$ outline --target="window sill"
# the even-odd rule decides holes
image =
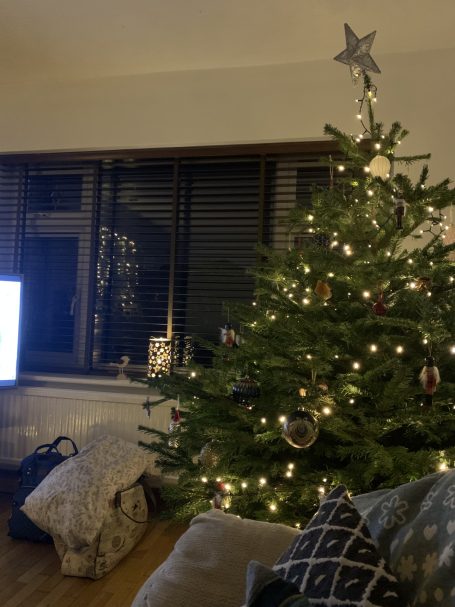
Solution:
[[[114,377],[52,374],[46,373],[20,373],[17,390],[23,395],[45,396],[96,401],[117,402],[137,404],[143,404],[148,398],[152,402],[162,397],[157,390],[136,382],[132,382],[128,379],[119,380]]]

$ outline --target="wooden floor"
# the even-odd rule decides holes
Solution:
[[[175,542],[185,529],[182,525],[157,519],[148,525],[146,533],[135,549],[120,562],[117,567],[103,578],[95,581],[87,579],[63,576],[60,572],[60,562],[53,546],[11,539],[7,534],[7,522],[10,513],[11,495],[6,493],[0,493],[0,607],[129,607],[137,591],[153,570],[165,559],[172,549]]]

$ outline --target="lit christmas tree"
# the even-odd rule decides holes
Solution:
[[[358,117],[364,132],[353,137],[328,124],[324,131],[338,142],[340,159],[328,161],[333,178],[329,188],[314,190],[312,209],[296,208],[291,215],[289,228],[311,236],[303,248],[290,250],[285,254],[263,249],[264,262],[257,271],[256,294],[251,306],[238,306],[237,317],[245,329],[240,347],[213,346],[214,360],[211,369],[193,365],[188,375],[170,375],[149,383],[158,386],[165,397],[180,399],[181,412],[174,412],[169,434],[141,427],[159,440],[142,444],[156,454],[163,473],[176,473],[178,482],[163,489],[170,514],[186,519],[213,506],[242,516],[300,526],[313,514],[322,496],[342,482],[355,494],[398,485],[455,464],[455,263],[449,259],[455,244],[446,244],[448,227],[444,211],[455,197],[447,179],[436,185],[428,185],[428,167],[424,166],[415,184],[399,167],[430,156],[399,157],[397,150],[407,133],[397,121],[387,132],[375,118],[376,88],[363,70],[364,94],[358,101]]]

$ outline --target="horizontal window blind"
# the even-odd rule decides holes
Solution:
[[[257,262],[259,241],[278,249],[299,246],[309,233],[289,233],[284,220],[297,203],[310,209],[312,188],[329,184],[329,169],[316,153],[275,153],[215,154],[212,149],[210,155],[194,154],[165,158],[153,157],[89,159],[53,159],[49,161],[8,163],[0,166],[0,210],[2,237],[0,248],[0,271],[21,271],[24,275],[24,319],[21,369],[27,370],[98,371],[116,373],[116,365],[122,356],[129,356],[131,369],[141,375],[146,367],[149,337],[171,337],[180,345],[180,357],[174,361],[182,365],[184,339],[219,341],[220,329],[231,320],[234,302],[251,301],[255,285],[251,272]],[[200,346],[194,351],[197,361],[209,364],[210,356]]]

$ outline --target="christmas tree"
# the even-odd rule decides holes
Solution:
[[[337,484],[345,484],[353,494],[394,486],[452,466],[455,460],[455,263],[450,258],[455,244],[446,244],[447,220],[443,212],[455,198],[448,179],[432,186],[428,182],[428,167],[424,165],[415,184],[400,168],[430,156],[400,156],[397,149],[408,133],[397,121],[388,131],[375,117],[376,88],[363,70],[364,88],[357,115],[365,131],[354,137],[326,124],[325,133],[337,140],[340,157],[327,160],[333,178],[328,189],[314,189],[311,210],[296,207],[290,217],[290,229],[310,235],[304,247],[283,253],[261,249],[263,261],[257,270],[255,299],[250,306],[240,306],[235,313],[244,330],[239,348],[213,345],[213,365],[207,369],[193,364],[186,375],[175,374],[148,381],[158,386],[165,398],[180,399],[181,411],[174,410],[169,434],[142,427],[156,441],[141,443],[156,454],[163,473],[174,473],[179,480],[163,489],[169,513],[184,519],[215,506],[241,516],[301,526],[315,511],[321,497]]]

